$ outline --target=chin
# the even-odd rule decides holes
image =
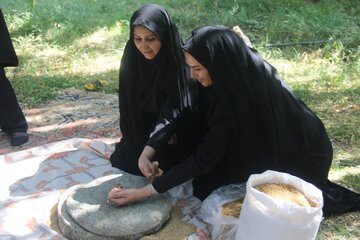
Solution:
[[[143,53],[144,58],[148,59],[149,60],[155,59],[153,58],[156,57],[152,54],[145,54]]]
[[[200,84],[204,87],[209,87],[209,84],[208,83],[199,81]]]

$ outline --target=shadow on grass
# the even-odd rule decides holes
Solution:
[[[117,95],[117,88],[116,88],[118,80],[116,79],[107,79],[110,73],[103,73],[90,76],[83,75],[61,76],[24,76],[20,79],[13,79],[13,85],[16,86],[16,93],[20,104],[24,109],[28,109],[44,103],[55,98],[59,92],[60,92],[64,89],[69,88],[84,89],[84,85],[95,80],[99,80],[102,84],[102,87],[97,91]]]
[[[345,185],[349,187],[355,191],[360,194],[360,175],[358,174],[354,174],[348,173],[350,174],[346,174],[340,179],[339,180],[340,183],[344,183]],[[354,167],[359,167],[360,165],[359,163],[357,166]]]
[[[355,98],[359,98],[360,96],[360,86],[353,88],[343,88],[340,90],[330,90],[326,92],[326,88],[323,88],[323,92],[315,91],[311,90],[309,86],[308,88],[305,84],[301,86],[294,89],[295,94],[302,99],[307,99],[307,101],[314,101],[323,102],[324,100],[331,99],[335,101],[339,101],[344,99],[344,98],[353,96]]]
[[[332,139],[336,141],[340,144],[353,144],[358,146],[360,143],[360,106],[357,104],[360,99],[360,86],[355,88],[344,88],[340,90],[325,92],[316,92],[309,89],[295,89],[295,94],[301,98],[324,122],[327,130]]]
[[[28,148],[71,138],[119,138],[121,134],[119,128],[119,114],[118,99],[117,95],[111,95],[98,92],[89,92],[70,88],[60,92],[55,99],[42,104],[36,107],[24,111],[29,127],[28,132],[30,136],[28,143],[16,148],[11,147],[5,134],[0,134],[0,154],[27,149]]]

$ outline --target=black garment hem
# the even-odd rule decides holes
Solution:
[[[356,211],[360,211],[360,194],[352,191],[335,183],[334,183],[329,180],[327,180],[326,185],[318,187],[322,190],[323,194],[324,205],[323,210],[323,217],[329,217]]]

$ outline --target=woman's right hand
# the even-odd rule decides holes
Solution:
[[[138,165],[140,170],[146,178],[150,179],[152,175],[152,165],[153,165],[148,157],[147,157],[142,154],[139,159],[138,161]]]
[[[157,177],[162,175],[163,171],[156,166],[151,162],[151,158],[154,156],[156,151],[151,147],[146,145],[142,153],[139,158],[138,163],[139,168],[145,177],[151,181],[153,181],[155,177]]]

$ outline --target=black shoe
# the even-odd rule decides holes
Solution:
[[[15,132],[10,134],[9,133],[11,145],[15,147],[15,146],[19,146],[27,142],[29,138],[29,135],[25,132]]]

